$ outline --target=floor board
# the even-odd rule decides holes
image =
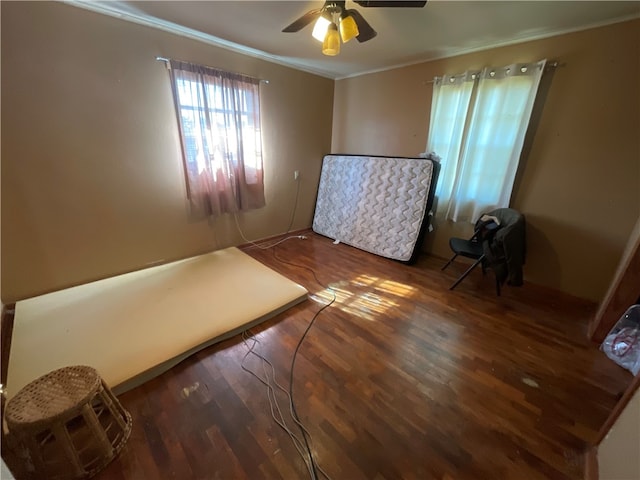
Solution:
[[[296,358],[293,387],[296,410],[311,435],[318,465],[333,479],[582,479],[585,450],[631,380],[631,374],[614,364],[586,339],[587,322],[596,308],[593,304],[533,285],[504,288],[502,296],[496,298],[493,279],[475,271],[452,292],[447,288],[464,269],[463,263],[440,272],[441,260],[424,256],[412,267],[372,255],[310,233],[307,240],[291,239],[270,250],[249,249],[245,252],[307,288],[313,298],[253,328],[258,351],[273,363],[277,381],[287,387],[293,350],[317,312],[336,294],[336,301],[316,317]],[[118,458],[95,478],[101,480],[309,478],[309,473],[287,434],[273,422],[265,386],[241,368],[249,344],[239,335],[194,355],[164,374],[119,397],[133,417],[134,427],[130,440]],[[262,374],[261,361],[249,354],[244,365]],[[276,393],[286,411],[285,395]]]

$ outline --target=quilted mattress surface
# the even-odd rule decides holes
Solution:
[[[425,216],[431,207],[437,166],[432,160],[420,158],[382,157],[347,155],[328,155],[324,157],[312,229],[317,233],[380,256],[407,262],[411,261],[423,231]]]

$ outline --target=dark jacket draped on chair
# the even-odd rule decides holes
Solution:
[[[518,211],[508,208],[500,208],[487,214],[497,218],[499,222],[499,227],[491,237],[483,242],[483,248],[488,264],[494,271],[498,280],[502,284],[506,283],[513,286],[521,286],[523,282],[523,266],[525,262],[526,248],[526,226],[524,216]]]

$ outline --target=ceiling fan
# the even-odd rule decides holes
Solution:
[[[329,56],[337,55],[340,50],[340,39],[345,43],[355,37],[360,43],[370,40],[378,34],[356,9],[347,9],[345,5],[347,1],[327,0],[321,8],[310,10],[281,31],[287,33],[299,31],[316,20],[312,36],[323,43],[322,53]],[[428,1],[417,1],[389,0],[385,1],[369,0],[354,0],[355,3],[363,7],[400,7],[423,8]]]

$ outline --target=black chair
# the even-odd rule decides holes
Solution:
[[[453,257],[443,266],[441,270],[446,269],[459,255],[476,261],[448,288],[452,290],[474,270],[480,264],[484,275],[487,268],[486,255],[484,249],[484,242],[489,240],[491,235],[500,227],[494,220],[489,219],[481,220],[486,217],[483,215],[476,223],[474,227],[474,232],[470,239],[466,239],[455,237],[450,238],[449,243],[451,249],[454,253]],[[500,285],[496,278],[496,289],[497,295],[500,295]]]
[[[487,268],[494,270],[496,279],[496,294],[500,295],[501,284],[506,283],[516,286],[522,285],[522,267],[525,255],[525,225],[524,216],[515,210],[508,208],[501,208],[486,213],[475,223],[473,236],[468,239],[453,237],[449,240],[450,247],[454,253],[453,257],[440,269],[445,270],[459,255],[475,261],[448,289],[452,290],[474,270],[480,264],[485,275]]]

